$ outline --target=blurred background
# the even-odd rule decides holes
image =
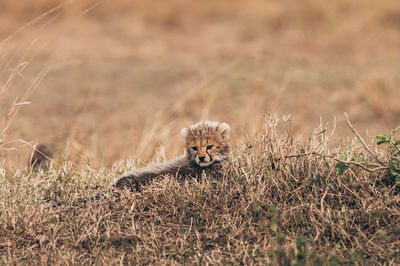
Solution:
[[[264,116],[274,112],[281,116],[290,114],[294,123],[291,131],[297,136],[308,137],[320,123],[332,130],[336,118],[335,142],[352,135],[345,123],[343,113],[347,112],[350,118],[364,136],[372,137],[392,130],[400,124],[400,5],[398,0],[337,0],[333,1],[299,0],[268,1],[262,0],[212,0],[194,1],[182,0],[156,1],[134,0],[72,0],[68,1],[50,0],[0,0],[0,111],[1,127],[8,130],[0,136],[3,142],[0,159],[6,166],[16,168],[25,167],[35,143],[55,144],[65,157],[75,160],[89,159],[93,165],[109,167],[113,162],[124,159],[161,160],[178,155],[183,151],[184,143],[179,134],[181,128],[204,119],[225,121],[231,125],[233,141],[240,140],[246,134],[253,135],[263,130]],[[17,96],[19,105],[11,105]],[[20,108],[15,115],[11,109]],[[18,147],[11,151],[5,149]]]

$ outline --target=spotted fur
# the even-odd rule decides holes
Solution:
[[[230,128],[228,124],[214,121],[203,121],[189,127],[182,129],[181,134],[185,137],[186,143],[186,150],[185,154],[167,162],[152,165],[139,169],[135,169],[126,173],[115,182],[115,186],[119,188],[123,188],[127,187],[133,190],[139,191],[142,186],[148,183],[158,176],[170,174],[175,176],[195,178],[201,176],[202,172],[213,174],[220,173],[223,168],[229,161],[228,157],[230,148]]]

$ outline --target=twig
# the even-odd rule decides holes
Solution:
[[[302,157],[315,154],[315,152],[309,152],[311,153],[296,154],[291,155],[287,155],[284,157],[285,159],[290,158],[298,157]]]
[[[321,213],[325,212],[324,211],[324,200],[326,196],[329,189],[329,188],[328,186],[325,190],[325,191],[322,197],[321,198],[320,202],[321,208]]]
[[[373,153],[369,146],[368,146],[362,138],[361,136],[354,127],[349,120],[349,119],[346,113],[344,113],[344,115],[346,119],[347,123],[349,127],[359,140],[367,151],[371,154],[380,165],[384,166],[384,163],[381,162],[375,153]]]
[[[388,170],[389,168],[385,166],[381,166],[373,168],[369,168],[363,164],[358,162],[352,161],[345,161],[337,158],[331,155],[323,155],[316,152],[311,152],[309,153],[289,155],[288,155],[283,158],[288,159],[286,158],[302,157],[311,155],[315,155],[325,158],[325,157],[333,159],[338,162],[345,164],[349,164],[358,166],[369,172],[375,172],[381,170]]]

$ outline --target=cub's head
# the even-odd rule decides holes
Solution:
[[[181,134],[186,138],[186,146],[188,157],[202,167],[206,167],[214,163],[228,158],[229,151],[230,127],[228,124],[214,121],[203,121],[189,127],[182,129]]]

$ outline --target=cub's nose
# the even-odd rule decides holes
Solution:
[[[204,161],[205,157],[206,156],[199,156],[199,160],[202,161]]]

